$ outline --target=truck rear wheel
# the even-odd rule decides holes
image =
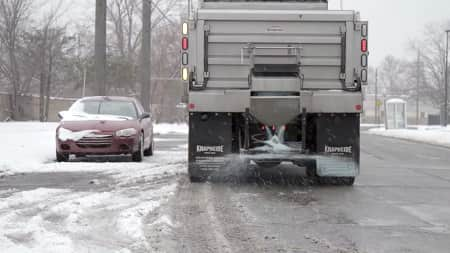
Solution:
[[[346,178],[341,178],[342,184],[342,185],[349,186],[353,186],[355,182],[355,177],[344,177]]]
[[[273,168],[279,166],[281,163],[281,161],[255,161],[255,162],[259,167],[264,168]]]
[[[355,177],[317,177],[317,180],[319,184],[323,185],[342,186],[353,186],[355,182]]]
[[[190,182],[193,183],[203,183],[207,180],[205,179],[207,178],[199,176],[195,175],[189,175]]]
[[[208,175],[204,172],[202,172],[198,165],[194,163],[195,164],[190,164],[192,163],[188,164],[188,176],[191,183],[202,183],[207,181],[208,177]]]

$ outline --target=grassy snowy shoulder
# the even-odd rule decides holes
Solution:
[[[400,139],[407,140],[424,143],[441,146],[448,147],[450,148],[450,127],[445,128],[437,126],[418,126],[417,128],[411,129],[393,129],[377,128],[369,129],[368,132],[369,134]]]
[[[139,252],[151,252],[153,248],[147,237],[150,230],[164,228],[169,230],[175,226],[168,214],[158,210],[175,194],[177,187],[177,175],[186,171],[187,146],[174,144],[175,148],[156,150],[153,157],[146,157],[142,163],[122,162],[99,162],[79,161],[64,163],[55,163],[55,153],[56,123],[24,122],[26,123],[0,123],[0,176],[22,173],[37,173],[72,172],[97,172],[108,178],[108,188],[106,192],[74,187],[63,182],[58,184],[61,189],[46,188],[24,189],[15,188],[0,190],[1,199],[0,206],[0,252],[10,253],[91,252],[109,252],[116,253]],[[186,129],[181,125],[158,126],[156,132],[183,133]],[[8,181],[8,176],[1,180]],[[160,139],[166,139],[164,135]],[[98,184],[102,184],[101,179]]]
[[[133,171],[139,171],[150,164],[159,165],[161,160],[166,161],[172,161],[176,157],[180,157],[180,163],[184,158],[184,150],[178,150],[182,153],[177,156],[156,150],[155,155],[159,160],[157,161],[153,159],[146,160],[146,164],[137,164],[109,163],[106,167],[105,164],[85,163],[55,163],[56,137],[56,129],[59,123],[21,122],[9,122],[7,123],[0,123],[0,158],[0,176],[18,173],[45,172],[88,171],[108,171],[123,170],[125,167]],[[154,129],[156,134],[161,134],[172,133],[183,134],[187,133],[187,126],[184,124],[155,124]]]
[[[37,169],[46,163],[54,161],[55,157],[55,143],[57,123],[18,122],[12,122],[8,123],[0,123],[0,174],[9,172],[20,171],[25,168],[32,171]]]

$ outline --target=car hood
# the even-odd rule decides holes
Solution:
[[[114,132],[120,130],[129,128],[133,128],[137,129],[139,126],[138,120],[83,120],[79,121],[69,120],[67,121],[61,121],[60,126],[64,128],[74,132],[92,130],[97,130],[101,132]]]

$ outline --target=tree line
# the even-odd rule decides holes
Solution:
[[[390,55],[386,56],[378,67],[371,67],[370,72],[370,80],[369,93],[374,93],[376,78],[375,72],[378,71],[378,80],[379,94],[383,96],[403,96],[421,103],[425,102],[439,109],[445,101],[444,97],[446,53],[446,43],[445,32],[450,26],[450,20],[444,22],[432,23],[425,26],[422,34],[419,38],[411,40],[407,46],[408,53],[410,57],[406,58],[401,58]]]
[[[18,98],[25,94],[39,94],[39,119],[45,122],[48,118],[50,97],[66,97],[75,98],[94,94],[95,77],[94,68],[94,2],[90,14],[81,20],[67,20],[65,16],[71,8],[75,8],[76,2],[63,0],[38,2],[34,0],[0,0],[0,91],[10,93],[10,105],[7,109],[12,120],[20,118]],[[151,104],[157,105],[154,109],[157,120],[172,121],[183,121],[183,113],[173,113],[180,100],[179,96],[167,96],[183,89],[177,81],[179,77],[180,58],[179,54],[181,21],[183,17],[184,3],[178,0],[152,0],[152,64],[151,71],[154,78],[151,87]],[[142,0],[108,0],[107,19],[107,79],[108,95],[133,96],[139,97],[139,80],[140,54],[142,34]]]

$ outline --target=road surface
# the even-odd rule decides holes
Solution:
[[[361,139],[362,149],[362,173],[354,187],[340,187],[311,185],[305,180],[305,184],[288,184],[282,178],[270,181],[261,180],[251,183],[220,183],[190,184],[185,171],[186,163],[181,158],[186,151],[186,137],[178,135],[164,135],[159,137],[157,145],[160,154],[144,162],[154,166],[165,153],[171,157],[162,158],[155,176],[136,177],[125,184],[110,174],[102,172],[45,173],[7,177],[0,180],[0,196],[6,200],[17,199],[21,191],[27,192],[37,188],[70,189],[68,196],[59,191],[48,197],[47,204],[39,206],[36,202],[11,205],[11,209],[0,205],[0,225],[6,221],[25,226],[22,222],[40,218],[47,234],[58,234],[62,244],[69,243],[76,252],[310,252],[370,253],[375,252],[436,252],[448,253],[450,248],[450,149],[363,134]],[[129,220],[120,218],[130,210],[135,210],[141,200],[158,202],[154,208],[138,207],[142,230],[124,237],[114,224],[122,222],[136,222],[136,211]],[[82,192],[85,198],[91,195],[107,195],[99,202],[78,210],[76,218],[64,212],[50,211],[56,206],[71,207],[69,199],[74,197],[83,206],[82,198],[73,192]],[[0,232],[16,245],[32,248],[31,236],[8,228],[11,233]],[[6,213],[21,214],[5,218]],[[292,169],[286,165],[279,170]],[[168,187],[174,187],[171,191],[163,190]]]

